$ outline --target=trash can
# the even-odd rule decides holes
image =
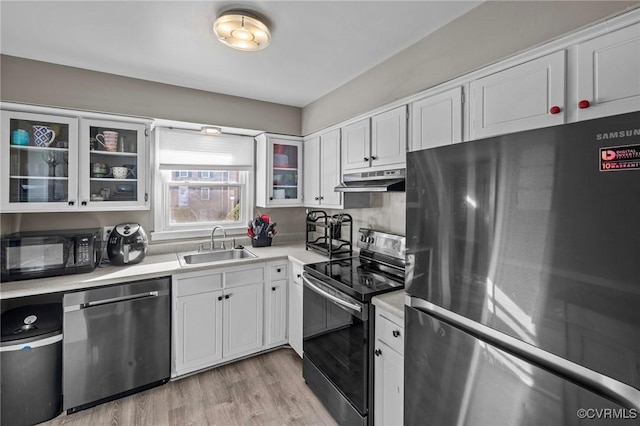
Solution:
[[[2,314],[0,319],[1,329],[0,356],[1,374],[0,390],[1,408],[0,421],[2,426],[25,425],[33,425],[56,417],[62,410],[62,306],[59,302],[19,307],[8,310]]]

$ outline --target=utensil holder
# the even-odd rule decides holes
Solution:
[[[271,246],[272,242],[272,237],[266,236],[259,236],[256,240],[256,238],[251,239],[252,245],[252,247],[262,247]]]

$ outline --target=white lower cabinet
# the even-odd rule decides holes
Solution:
[[[287,313],[288,309],[287,300],[287,291],[288,263],[275,262],[267,264],[267,269],[269,272],[269,283],[264,287],[265,313],[265,344],[266,348],[276,347],[287,343]]]
[[[217,300],[222,294],[222,289],[201,294],[196,294],[179,297],[177,301],[177,313],[175,317],[180,331],[176,336],[176,366],[180,366],[181,369],[214,363],[222,358],[222,304]]]
[[[303,284],[302,280],[303,264],[293,261],[291,263],[291,276],[289,280],[289,316],[288,320],[289,326],[289,344],[301,358],[303,351],[302,339],[303,337],[302,325],[303,321]]]
[[[265,263],[260,263],[234,268],[225,268],[174,275],[172,280],[173,308],[173,377],[192,372],[264,349],[263,335],[264,309]]]
[[[374,424],[388,426],[403,424],[404,378],[404,331],[403,320],[387,313],[376,306],[375,330],[374,367]]]
[[[238,286],[231,289],[225,289],[223,309],[223,356],[228,358],[245,355],[261,349],[263,345],[263,283]]]

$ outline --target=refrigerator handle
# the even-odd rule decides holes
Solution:
[[[559,356],[536,347],[534,342],[526,342],[508,335],[427,301],[416,297],[407,297],[405,304],[409,307],[417,310],[473,335],[479,339],[563,377],[611,400],[624,407],[633,408],[640,410],[640,390]]]

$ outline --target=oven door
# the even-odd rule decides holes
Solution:
[[[355,410],[352,414],[358,416],[360,422],[367,414],[368,409],[369,353],[368,339],[369,334],[368,305],[361,303],[314,277],[304,273],[303,308],[303,347],[305,367],[303,374],[308,384],[323,402],[325,406],[337,420],[344,420],[351,424],[350,417],[340,419],[346,409]],[[353,408],[342,406],[345,398]]]

